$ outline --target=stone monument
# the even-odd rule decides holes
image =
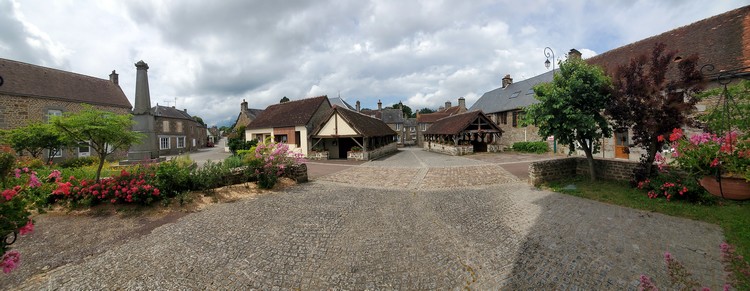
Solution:
[[[137,71],[135,91],[135,105],[132,113],[135,124],[133,127],[133,131],[141,133],[145,135],[140,144],[135,144],[130,147],[128,154],[128,163],[151,161],[159,158],[158,145],[155,130],[155,119],[151,111],[150,97],[147,71],[149,66],[142,60],[135,64]]]

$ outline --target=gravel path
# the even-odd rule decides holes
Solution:
[[[232,203],[216,205],[155,228],[149,232],[76,261],[72,261],[26,280],[16,288],[26,290],[51,289],[265,289],[273,290],[368,289],[530,289],[636,290],[639,274],[649,274],[664,286],[667,281],[662,252],[670,251],[705,284],[716,289],[723,281],[718,247],[723,238],[720,228],[714,225],[630,209],[534,189],[503,169],[486,162],[417,151],[403,151],[384,160],[367,163],[280,191]],[[473,179],[470,184],[458,180]],[[491,175],[481,175],[489,169]]]

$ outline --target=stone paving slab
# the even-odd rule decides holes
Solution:
[[[57,289],[70,290],[109,289],[233,289],[286,290],[456,290],[466,288],[474,290],[500,289],[519,290],[635,290],[638,276],[645,272],[663,285],[667,278],[662,257],[664,251],[670,251],[707,286],[717,288],[722,281],[718,244],[723,240],[719,226],[614,206],[551,192],[535,190],[523,183],[510,183],[479,188],[454,188],[431,190],[372,189],[346,186],[325,182],[312,182],[249,200],[216,206],[155,229],[150,234],[115,247],[102,254],[55,269],[18,287],[22,290]]]

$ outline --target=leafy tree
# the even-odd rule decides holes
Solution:
[[[199,123],[204,126],[207,126],[203,119],[201,117],[197,116],[193,116],[193,120],[194,119]]]
[[[118,114],[106,111],[98,110],[88,105],[84,105],[84,109],[77,113],[66,113],[63,117],[57,116],[52,117],[51,123],[69,140],[78,143],[87,143],[91,148],[98,155],[99,163],[96,174],[96,180],[98,183],[106,157],[118,150],[127,150],[132,144],[139,143],[144,135],[130,130],[134,123],[130,114]]]
[[[401,103],[397,103],[392,105],[392,108],[400,108],[402,111],[406,116],[407,117],[412,117],[413,113],[412,108],[411,108],[408,106]]]
[[[237,131],[232,133],[228,136],[227,145],[232,153],[236,154],[238,150],[248,150],[257,144],[257,140],[246,141],[245,138],[246,138],[245,131],[245,126],[240,126]]]
[[[435,111],[435,110],[428,108],[423,108],[417,111],[417,112],[421,114],[425,114],[434,113]],[[415,113],[413,117],[416,117],[416,113]]]
[[[746,130],[750,128],[750,80],[742,80],[738,83],[727,87],[726,91],[721,87],[705,91],[698,95],[698,99],[704,99],[716,96],[721,96],[721,101],[731,96],[731,101],[728,101],[727,108],[722,108],[724,104],[719,104],[708,113],[700,116],[699,119],[711,132],[717,133],[726,132],[730,129],[737,130],[750,136],[750,132]],[[728,114],[729,119],[721,114]]]
[[[280,101],[280,103],[282,103],[289,102],[290,100],[288,97],[284,96]]]
[[[534,85],[535,98],[540,102],[529,106],[525,110],[524,124],[532,123],[539,127],[539,135],[544,137],[553,135],[560,143],[569,145],[571,152],[575,151],[575,144],[578,143],[584,152],[588,161],[591,179],[596,180],[593,154],[597,152],[600,146],[600,138],[612,136],[607,118],[602,114],[611,95],[611,81],[598,66],[590,65],[579,59],[569,59],[561,64],[559,71],[554,77],[553,82]]]
[[[644,54],[632,59],[629,63],[618,67],[614,77],[614,85],[615,89],[612,101],[605,112],[614,119],[614,125],[623,128],[632,128],[634,144],[646,150],[641,160],[641,167],[636,174],[636,180],[641,180],[652,175],[651,169],[657,153],[662,147],[665,141],[660,136],[671,133],[674,128],[680,128],[691,121],[690,114],[696,102],[695,94],[701,90],[703,78],[701,73],[696,67],[698,56],[694,55],[682,59],[678,62],[674,62],[677,51],[666,51],[666,45],[662,43],[656,43],[650,55]],[[676,71],[669,70],[676,65]]]
[[[21,154],[25,151],[35,158],[40,158],[45,149],[49,149],[46,159],[48,164],[55,155],[66,143],[59,131],[50,124],[35,122],[22,127],[10,130],[4,132],[4,138],[17,153]]]

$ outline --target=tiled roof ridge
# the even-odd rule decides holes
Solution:
[[[291,100],[286,102],[269,105],[267,109],[271,107],[274,107],[283,105],[287,106],[289,104],[297,102],[306,101],[310,101],[314,99],[321,98],[326,98],[327,100],[327,95],[319,95],[321,96],[309,97],[303,98],[295,100]]]
[[[703,19],[654,35],[625,45],[614,48],[590,58],[586,59],[586,61],[594,61],[599,59],[606,58],[607,55],[616,53],[619,51],[634,47],[642,43],[647,43],[667,35],[673,34],[679,31],[687,29],[691,26],[698,26],[701,24],[716,20],[717,19],[723,19],[723,21],[713,27],[721,26],[730,21],[735,17],[741,17],[749,13],[750,13],[750,4],[746,6],[742,7],[719,14]],[[726,16],[734,13],[735,15],[731,17]],[[743,10],[749,10],[745,13],[742,13]]]
[[[10,59],[0,58],[0,60],[11,62],[19,64],[31,66],[46,70],[51,70],[60,73],[71,75],[75,75],[88,78],[94,79],[98,81],[106,81],[110,83],[119,87],[119,84],[112,83],[108,78],[101,78],[70,71],[67,71],[60,69],[33,64]],[[54,97],[52,96],[38,96],[41,97]]]

